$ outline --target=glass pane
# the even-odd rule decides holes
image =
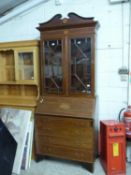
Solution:
[[[18,56],[19,60],[18,58],[19,64],[18,62],[19,66],[19,79],[22,80],[34,80],[34,69],[33,64],[34,66],[33,59],[33,53],[31,52],[20,52],[19,54],[18,52]]]
[[[71,39],[71,91],[74,92],[80,92],[84,93],[91,94],[91,38],[80,38],[76,39]]]
[[[45,79],[44,83],[44,87],[46,91],[46,92],[51,93],[56,93],[58,94],[62,92],[63,73],[62,70],[62,45],[61,40],[52,40],[48,41],[45,41],[44,46],[45,62],[44,73]]]

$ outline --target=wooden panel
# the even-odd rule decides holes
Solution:
[[[0,84],[0,95],[3,96],[14,96],[14,99],[16,96],[16,98],[20,96],[21,96],[21,98],[27,97],[28,95],[29,99],[31,97],[35,97],[33,98],[37,97],[37,86],[33,85],[25,86],[27,85],[14,85],[12,84],[8,85]]]
[[[0,105],[5,106],[36,106],[37,89],[37,86],[33,85],[26,86],[22,85],[14,85],[12,84],[8,85],[0,84]]]
[[[1,86],[0,84],[0,96],[7,95],[8,87],[9,86],[3,85]]]
[[[11,95],[14,96],[12,95],[17,96],[21,95],[21,90],[19,86],[15,86],[11,85],[8,87],[8,95]]]
[[[21,106],[30,107],[36,107],[36,99],[34,98],[27,98],[29,97],[24,98],[20,97],[22,98],[14,96],[12,96],[8,97],[10,96],[0,96],[0,106],[19,106],[23,107]]]
[[[10,81],[14,81],[15,80],[15,76],[14,61],[14,51],[12,50],[9,50],[5,51],[0,51],[0,82]]]
[[[24,86],[25,96],[32,96],[37,97],[38,93],[37,90],[37,86],[32,86],[34,85],[30,86],[32,85],[28,86]]]

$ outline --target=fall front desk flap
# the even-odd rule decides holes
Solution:
[[[96,100],[95,98],[91,98],[75,97],[59,97],[53,96],[55,97],[44,96],[46,97],[41,97],[37,104],[36,112],[34,113],[39,114],[51,115],[60,116],[74,117],[83,118],[93,118],[95,112],[96,104]]]

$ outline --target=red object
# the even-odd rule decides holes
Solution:
[[[126,137],[127,139],[131,139],[131,106],[128,106],[125,112],[124,113],[124,121],[126,129]]]
[[[102,120],[104,121],[100,121],[100,159],[103,167],[107,175],[126,175],[126,143],[125,130],[125,126],[123,122],[119,122],[114,120]]]

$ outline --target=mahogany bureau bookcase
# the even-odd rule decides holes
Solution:
[[[96,135],[95,134],[96,127],[95,125],[97,116],[95,116],[96,112],[95,82],[95,33],[99,23],[92,18],[83,18],[73,13],[69,13],[68,18],[64,18],[59,14],[53,17],[49,22],[41,23],[37,29],[39,30],[41,35],[40,48],[41,52],[40,61],[40,84],[41,82],[40,90],[41,94],[37,106],[35,113],[35,144],[36,158],[42,155],[52,156],[60,158],[73,160],[87,163],[89,168],[93,171],[93,166],[97,144],[95,140]]]

